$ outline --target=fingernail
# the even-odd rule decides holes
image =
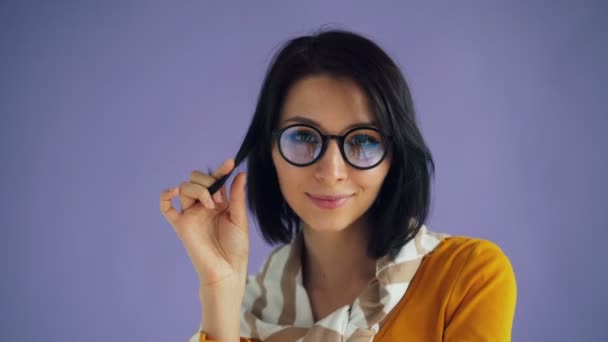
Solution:
[[[223,201],[222,196],[220,191],[219,191],[217,192],[213,195],[213,196],[216,202],[218,203],[222,203]]]
[[[215,205],[211,197],[210,196],[207,200],[207,204],[209,208],[214,209],[215,207]]]

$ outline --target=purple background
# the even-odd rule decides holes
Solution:
[[[402,68],[411,86],[422,129],[438,164],[429,228],[442,232],[486,238],[499,244],[512,261],[518,284],[518,298],[513,341],[604,341],[608,339],[606,240],[608,153],[606,98],[608,7],[603,1],[541,1],[495,4],[465,2],[427,5],[394,1],[372,2],[310,2],[280,1],[225,3],[203,1],[142,3],[122,1],[86,3],[6,1],[0,2],[0,134],[2,203],[0,253],[0,341],[186,341],[200,321],[196,276],[183,247],[159,211],[160,191],[187,179],[191,170],[215,168],[226,158],[234,155],[248,126],[265,69],[273,52],[284,39],[330,24],[362,32],[380,43]],[[255,272],[268,252],[252,223],[250,272]]]

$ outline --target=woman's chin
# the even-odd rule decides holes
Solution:
[[[311,220],[304,223],[304,228],[312,232],[316,232],[320,233],[327,232],[327,233],[344,231],[349,225],[350,227],[350,222],[346,222],[345,220]]]

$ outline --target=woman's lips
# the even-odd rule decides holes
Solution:
[[[338,208],[342,206],[349,200],[352,195],[333,195],[329,196],[323,195],[317,195],[307,194],[314,204],[323,209],[333,209]]]

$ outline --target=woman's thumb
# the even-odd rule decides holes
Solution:
[[[246,183],[246,173],[242,172],[235,177],[230,190],[229,213],[232,223],[242,228],[246,228],[248,226],[246,210],[245,185]]]

